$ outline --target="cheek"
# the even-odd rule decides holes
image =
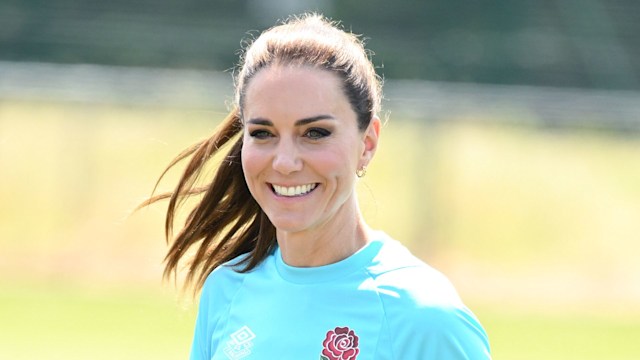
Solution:
[[[244,172],[247,183],[250,183],[251,178],[258,173],[262,166],[261,162],[265,161],[261,157],[259,152],[254,149],[250,146],[245,145],[242,149],[241,154],[242,167]]]
[[[321,172],[329,177],[338,178],[341,182],[346,178],[350,178],[352,168],[354,168],[353,160],[353,156],[347,155],[350,151],[344,151],[348,149],[340,148],[335,148],[333,151],[325,152],[317,156],[315,160],[316,168]]]

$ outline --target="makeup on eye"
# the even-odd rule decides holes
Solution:
[[[301,132],[302,136],[313,140],[318,140],[331,135],[333,125],[330,123],[336,120],[336,118],[330,115],[316,115],[318,116],[309,117],[298,120],[293,124],[297,128],[302,128]],[[250,136],[259,139],[266,139],[275,136],[275,131],[270,130],[272,129],[277,130],[276,125],[269,119],[260,117],[256,117],[247,121],[249,133]],[[327,124],[323,126],[317,126],[318,121],[320,123],[327,122]],[[315,126],[308,126],[312,124]]]
[[[251,130],[249,133],[250,136],[257,139],[266,139],[272,136],[271,132],[268,131],[264,129],[258,129],[254,130]]]
[[[304,136],[311,139],[320,139],[331,135],[331,131],[327,129],[316,127],[312,127],[305,132]]]
[[[330,136],[332,133],[332,131],[328,129],[319,127],[312,127],[305,130],[303,136],[312,140],[318,140]],[[263,129],[256,129],[254,130],[250,130],[249,133],[250,136],[257,139],[267,139],[274,136],[269,130]]]

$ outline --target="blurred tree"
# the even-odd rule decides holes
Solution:
[[[434,1],[405,0],[393,2],[382,0],[359,1],[355,0],[186,0],[178,2],[167,0],[104,1],[90,0],[1,0],[0,8],[0,60],[111,64],[131,66],[151,66],[227,70],[235,64],[242,39],[267,27],[291,13],[319,11],[343,23],[348,28],[367,37],[369,46],[376,54],[374,60],[388,78],[416,78],[443,81],[628,89],[640,89],[640,62],[632,60],[640,57],[640,23],[636,20],[640,11],[640,2],[633,0],[522,0],[487,2],[462,0]]]

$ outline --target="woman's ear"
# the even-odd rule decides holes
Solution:
[[[366,167],[372,159],[377,149],[381,128],[381,121],[378,116],[374,115],[371,120],[367,128],[364,133],[363,143],[364,145],[360,160],[359,167],[360,168],[364,166]]]

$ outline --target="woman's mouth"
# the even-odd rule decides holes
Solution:
[[[288,187],[286,186],[281,186],[272,184],[272,188],[275,194],[279,196],[290,197],[302,196],[308,194],[316,188],[318,184],[316,182],[311,184],[301,185]]]

